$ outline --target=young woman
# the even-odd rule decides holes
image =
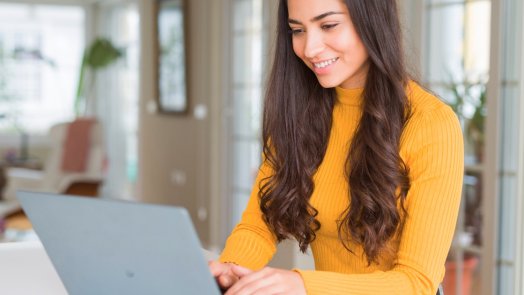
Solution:
[[[240,222],[229,237],[219,261],[210,263],[210,267],[219,284],[231,294],[434,294],[445,273],[444,264],[451,243],[459,207],[463,172],[463,142],[458,120],[450,108],[408,78],[403,59],[402,40],[396,3],[392,0],[280,0],[278,16],[278,30],[276,51],[265,99],[263,130],[263,161],[248,205]],[[302,251],[311,246],[316,270],[284,270],[264,267],[272,257],[277,243],[288,238],[296,238]]]

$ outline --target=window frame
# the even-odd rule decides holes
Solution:
[[[23,4],[46,5],[69,6],[76,6],[84,9],[85,15],[85,32],[84,36],[87,38],[93,35],[93,32],[89,24],[93,22],[92,9],[93,11],[93,5],[100,0],[0,0],[0,4]],[[0,133],[0,149],[9,148],[20,144],[21,139],[19,134]],[[30,134],[29,143],[32,148],[48,148],[50,144],[46,134]]]

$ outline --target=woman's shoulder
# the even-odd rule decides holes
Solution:
[[[453,113],[452,109],[443,101],[439,97],[423,87],[415,81],[410,81],[406,88],[406,93],[411,106],[411,114],[415,116],[424,116],[438,110],[440,111],[449,112]]]
[[[411,114],[405,127],[403,136],[412,140],[416,138],[420,141],[428,141],[440,136],[439,134],[457,134],[457,138],[460,137],[461,129],[458,119],[452,108],[436,96],[415,82],[409,82],[407,89],[407,93],[411,106]]]

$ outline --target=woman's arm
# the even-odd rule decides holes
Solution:
[[[247,207],[243,213],[242,218],[238,225],[236,226],[227,240],[226,245],[219,259],[220,262],[230,262],[255,270],[262,268],[271,260],[276,250],[276,238],[267,226],[263,219],[258,196],[260,183],[264,178],[269,176],[271,172],[271,168],[267,164],[263,164],[260,169],[255,182]]]

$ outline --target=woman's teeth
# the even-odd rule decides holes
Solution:
[[[317,68],[323,68],[329,65],[330,65],[335,62],[338,58],[334,58],[329,60],[328,60],[318,63],[314,63],[314,66]]]

